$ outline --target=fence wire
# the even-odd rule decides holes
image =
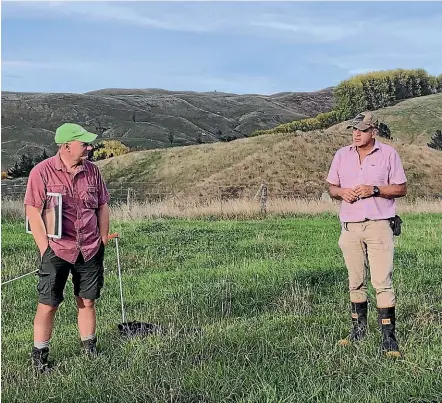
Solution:
[[[159,202],[168,199],[179,197],[176,192],[174,192],[169,189],[159,189],[158,183],[148,182],[127,182],[119,185],[111,184],[107,185],[111,200],[110,204],[119,204],[124,203],[129,204],[134,203],[142,203]],[[268,196],[274,198],[298,198],[301,196],[292,189],[281,190],[282,183],[275,184],[249,183],[247,184],[235,183],[236,184],[217,186],[217,197],[222,201],[227,201],[242,198],[258,199],[262,191],[267,192]],[[26,192],[26,183],[15,184],[4,181],[1,184],[1,200],[23,200]]]

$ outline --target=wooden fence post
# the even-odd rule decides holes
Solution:
[[[220,203],[220,212],[222,215],[223,211],[223,194],[222,189],[219,185],[218,187],[218,191]]]
[[[260,199],[261,213],[266,214],[267,211],[266,210],[267,199],[268,191],[267,185],[263,184],[261,186],[261,195]]]
[[[130,203],[131,193],[131,189],[129,186],[127,189],[127,197],[126,201],[127,205],[127,208],[130,209]]]

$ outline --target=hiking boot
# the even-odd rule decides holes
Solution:
[[[97,345],[96,347],[97,342],[97,338],[95,336],[95,338],[83,341],[81,341],[82,346],[84,351],[87,356],[92,357],[96,357],[98,354]]]
[[[48,362],[49,348],[47,347],[40,349],[33,347],[32,353],[31,354],[33,366],[36,372],[39,373],[48,373],[52,370],[51,369]]]
[[[391,307],[387,308],[378,308],[378,322],[381,329],[382,335],[382,340],[381,349],[383,353],[390,357],[399,357],[401,356],[398,345],[395,335],[395,307]]]
[[[359,341],[365,337],[367,332],[367,321],[368,303],[367,301],[360,303],[351,302],[351,309],[352,323],[353,327],[350,333],[346,338],[339,341],[339,344],[343,345],[347,345],[353,342]]]

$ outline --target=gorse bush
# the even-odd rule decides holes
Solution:
[[[94,145],[92,150],[89,155],[89,159],[95,161],[101,160],[129,153],[131,151],[130,148],[125,145],[121,142],[116,140],[104,140]]]
[[[259,130],[252,133],[252,136],[263,134],[276,133],[288,133],[293,132],[297,130],[303,131],[307,131],[323,129],[327,128],[339,122],[339,114],[335,111],[330,111],[330,112],[318,114],[316,117],[304,119],[280,125],[273,129],[267,130]]]

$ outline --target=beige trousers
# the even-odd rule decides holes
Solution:
[[[367,288],[366,284],[368,267],[370,268],[371,280],[372,284],[376,291],[377,307],[382,308],[391,307],[395,306],[395,296],[392,284],[394,245],[393,233],[388,220],[380,220],[355,223],[343,223],[341,235],[339,239],[339,243],[348,271],[350,298],[352,302],[365,302],[367,299]]]

